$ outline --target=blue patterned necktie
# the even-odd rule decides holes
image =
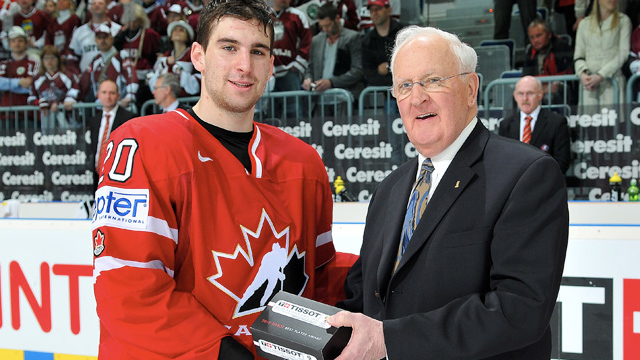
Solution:
[[[431,184],[431,174],[434,169],[431,159],[426,158],[422,164],[420,173],[408,205],[404,220],[401,239],[396,260],[394,267],[394,273],[407,247],[415,229],[420,219],[426,208]]]

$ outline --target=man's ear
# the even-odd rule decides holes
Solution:
[[[469,74],[471,77],[470,81],[466,82],[468,83],[468,103],[469,105],[473,105],[475,104],[479,106],[479,104],[476,104],[478,93],[480,91],[479,86],[479,78],[477,74],[478,73],[472,72],[473,73]]]
[[[192,46],[191,47],[191,60],[194,66],[199,72],[203,72],[203,71],[205,67],[205,52],[203,46],[197,42],[193,42]]]

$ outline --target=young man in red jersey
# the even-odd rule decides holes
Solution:
[[[93,224],[95,292],[101,327],[100,359],[255,359],[256,353],[249,328],[273,295],[281,290],[330,303],[324,295],[340,288],[325,282],[335,254],[331,233],[333,203],[326,170],[318,154],[312,147],[274,127],[253,122],[254,106],[263,93],[273,69],[273,29],[267,5],[261,0],[213,0],[200,14],[197,40],[190,51],[194,67],[203,74],[201,98],[191,111],[179,110],[128,121],[111,135],[97,193]]]

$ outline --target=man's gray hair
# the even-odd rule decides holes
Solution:
[[[165,86],[169,87],[174,97],[178,97],[180,95],[181,91],[181,87],[177,75],[173,73],[164,73],[158,76],[158,80],[163,78],[162,85]]]
[[[458,60],[459,66],[459,72],[475,72],[477,65],[477,55],[474,49],[470,46],[462,42],[456,35],[431,27],[422,27],[413,25],[405,28],[398,32],[392,54],[390,66],[392,70],[393,68],[396,56],[400,49],[408,42],[420,36],[438,36],[446,40],[450,43],[451,50]]]

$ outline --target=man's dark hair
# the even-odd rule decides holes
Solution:
[[[318,9],[317,18],[319,20],[323,19],[328,18],[333,21],[336,17],[340,15],[339,11],[337,7],[333,6],[333,4],[329,2],[327,2]]]
[[[258,20],[264,27],[264,31],[270,38],[270,51],[273,47],[274,37],[274,29],[269,7],[264,0],[212,0],[204,7],[199,16],[197,28],[197,42],[206,50],[210,36],[214,26],[225,16],[231,16],[245,21],[254,20]]]

